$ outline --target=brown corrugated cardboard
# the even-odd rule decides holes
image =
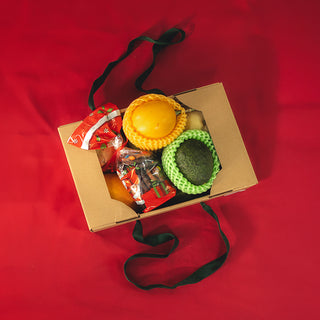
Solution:
[[[85,215],[90,230],[95,232],[134,220],[153,216],[215,197],[225,195],[245,189],[256,184],[257,180],[232,111],[222,84],[218,83],[199,88],[175,95],[185,105],[202,112],[209,130],[221,163],[222,168],[215,179],[209,194],[206,196],[170,206],[139,215],[132,209],[121,202],[110,198],[109,192],[95,151],[86,151],[67,144],[67,140],[79,124],[78,122],[63,126],[58,128],[61,139]]]

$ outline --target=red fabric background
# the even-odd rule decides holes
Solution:
[[[2,319],[134,319],[142,318],[158,319],[319,319],[319,196],[319,71],[319,1],[267,1],[245,0],[223,1],[125,1],[1,1],[0,10],[1,49],[0,54],[1,139],[0,250],[0,314]],[[122,270],[123,262],[132,254],[147,249],[131,239],[132,223],[92,235],[88,230],[56,128],[61,125],[83,119],[88,114],[87,97],[93,80],[100,75],[107,63],[118,58],[130,40],[142,34],[157,36],[174,25],[184,28],[188,35],[184,42],[168,49],[159,56],[155,70],[144,86],[158,87],[171,94],[219,81],[223,82],[260,183],[247,191],[207,202],[216,212],[231,243],[231,253],[224,267],[212,276],[198,284],[171,290],[141,291],[126,281]],[[223,251],[215,226],[199,204],[143,221],[146,232],[172,230],[180,238],[181,244],[170,258],[155,265],[149,262],[137,266],[135,272],[147,282],[162,280],[170,283],[185,276]],[[106,86],[96,97],[97,102],[111,101],[123,107],[140,94],[133,87],[134,78],[150,63],[150,45],[144,44],[112,74]]]

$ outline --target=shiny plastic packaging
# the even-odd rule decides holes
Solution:
[[[117,173],[120,179],[126,188],[135,200],[142,212],[147,212],[159,206],[175,196],[176,190],[165,176],[161,167],[160,166],[160,162],[151,152],[142,150],[131,149],[126,147],[117,152]]]
[[[107,103],[99,107],[87,116],[68,139],[68,143],[85,150],[97,150],[98,157],[103,171],[108,172],[115,171],[115,166],[116,152],[123,144],[123,139],[120,133],[122,125],[122,120],[120,111],[117,106],[111,103]]]

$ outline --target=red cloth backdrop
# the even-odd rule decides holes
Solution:
[[[319,75],[320,71],[319,18],[319,1],[266,1],[245,0],[223,1],[108,1],[21,1],[1,1],[0,8],[1,49],[0,54],[1,139],[0,248],[0,319],[208,319],[319,319],[319,160]],[[93,80],[100,75],[106,65],[123,53],[129,41],[142,34],[156,37],[174,25],[185,29],[187,36],[183,43],[171,47],[159,55],[156,68],[144,85],[149,88],[158,87],[170,94],[217,82],[223,82],[260,183],[247,191],[209,201],[231,243],[231,253],[224,267],[212,276],[198,284],[171,290],[141,291],[126,281],[122,269],[124,261],[132,254],[147,249],[130,238],[134,222],[95,234],[89,233],[57,131],[58,126],[83,119],[88,113],[87,98]],[[142,221],[147,232],[172,230],[180,239],[181,244],[169,260],[136,265],[136,272],[147,282],[163,280],[169,283],[185,276],[223,251],[214,223],[198,204]],[[122,108],[139,95],[133,85],[135,79],[151,61],[150,44],[143,44],[113,72],[105,87],[96,96],[97,103],[111,101]]]

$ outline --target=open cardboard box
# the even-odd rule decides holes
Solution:
[[[67,143],[69,137],[81,122],[77,122],[59,127],[58,129],[77,190],[90,231],[95,232],[135,220],[149,217],[190,205],[216,197],[244,190],[258,183],[235,119],[222,84],[217,83],[174,95],[185,105],[202,112],[220,160],[222,168],[214,181],[209,194],[198,198],[145,213],[139,214],[125,204],[110,197],[109,191],[95,150],[88,151],[77,148]]]

